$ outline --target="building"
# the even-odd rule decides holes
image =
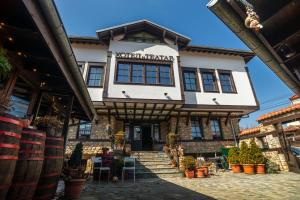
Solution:
[[[279,166],[281,170],[288,170],[300,173],[300,161],[293,155],[292,150],[294,148],[300,147],[300,106],[299,102],[300,98],[296,95],[295,95],[290,98],[291,104],[290,106],[274,111],[270,112],[259,117],[257,120],[260,124],[258,127],[242,130],[239,136],[240,142],[245,141],[250,143],[250,139],[254,138],[256,142],[264,151],[264,155],[270,160],[275,163]]]
[[[299,47],[300,43],[299,31],[300,25],[300,1],[296,0],[278,0],[270,2],[268,1],[242,0],[237,1],[211,0],[207,5],[210,10],[217,16],[255,53],[291,90],[300,96],[300,75],[299,71],[300,51]]]
[[[97,37],[70,37],[73,50],[94,105],[98,115],[98,119],[91,123],[85,122],[74,122],[69,131],[69,140],[67,154],[78,141],[84,142],[85,153],[94,154],[104,146],[110,146],[108,131],[110,129],[113,134],[120,130],[125,130],[127,142],[133,151],[150,150],[161,150],[168,132],[173,132],[179,135],[179,141],[187,153],[194,153],[209,154],[218,152],[222,145],[235,145],[235,134],[239,133],[238,120],[243,116],[258,109],[259,105],[254,92],[246,65],[254,56],[253,52],[248,51],[200,46],[191,46],[189,38],[152,22],[146,20],[142,20],[96,31]]]

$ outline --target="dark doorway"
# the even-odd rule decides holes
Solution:
[[[142,150],[145,151],[151,151],[152,149],[153,142],[151,134],[151,126],[142,126]]]

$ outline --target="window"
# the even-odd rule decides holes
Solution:
[[[143,65],[139,64],[133,64],[132,67],[132,83],[141,83],[145,82],[143,80]]]
[[[91,134],[91,130],[92,126],[91,123],[84,121],[80,121],[78,132],[78,137],[81,138],[89,138]]]
[[[225,72],[221,71],[223,72],[219,72],[219,77],[222,90],[223,93],[231,93],[236,92],[233,80],[231,73],[232,72]]]
[[[218,92],[218,89],[215,75],[214,71],[202,71],[201,74],[202,76],[203,88],[205,92]]]
[[[103,69],[103,67],[91,65],[89,68],[88,78],[87,79],[87,83],[88,87],[98,87],[102,86]]]
[[[211,132],[214,140],[215,139],[222,139],[221,127],[220,122],[218,119],[212,119],[214,120],[210,120]]]
[[[130,64],[128,63],[118,63],[118,68],[117,75],[118,73],[117,78],[117,82],[126,83],[130,82],[129,81],[129,72]]]
[[[184,89],[186,91],[196,91],[198,90],[197,81],[198,83],[196,72],[196,70],[184,70],[183,73]]]
[[[153,136],[152,136],[154,139],[154,141],[159,141],[161,139],[160,134],[160,129],[159,131],[160,127],[159,124],[153,124]]]
[[[160,84],[166,85],[170,85],[171,83],[170,70],[170,66],[159,66],[159,72]]]
[[[192,138],[195,139],[203,139],[203,133],[201,123],[201,119],[198,117],[191,117],[191,130]]]
[[[169,65],[153,64],[133,63],[129,63],[119,62],[117,66],[117,70],[116,81],[118,83],[126,83],[139,84],[160,85],[172,85],[171,70],[171,66]]]
[[[157,71],[156,70],[156,65],[146,65],[146,83],[149,84],[156,84]]]

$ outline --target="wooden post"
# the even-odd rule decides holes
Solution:
[[[3,93],[4,91],[4,97],[8,97],[12,95],[11,94],[13,90],[13,88],[14,88],[18,77],[19,71],[16,69],[14,69],[8,80],[5,85],[4,88]]]
[[[175,134],[178,134],[179,121],[180,117],[180,111],[178,111],[177,116],[176,125],[175,130]]]
[[[281,122],[274,124],[274,125],[276,129],[276,132],[281,146],[282,152],[283,150],[284,155],[288,162],[290,160],[287,147],[285,139],[286,138],[282,135],[286,134],[283,132],[282,123]]]
[[[64,149],[66,149],[67,136],[68,134],[69,120],[71,115],[72,107],[73,109],[74,96],[70,96],[67,108],[67,110],[64,123],[63,128],[62,135],[63,133],[64,141]]]

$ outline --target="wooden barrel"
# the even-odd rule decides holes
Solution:
[[[21,136],[22,125],[18,118],[8,114],[0,114],[0,199],[4,199],[10,186],[13,176],[15,169],[16,164],[18,157],[19,143]]]
[[[37,189],[36,190],[34,198],[36,200],[51,200],[55,194],[57,186],[62,169],[63,165],[64,145],[64,138],[62,137],[53,137],[47,136],[46,138],[45,153],[45,158],[43,166],[43,169],[40,178]]]
[[[42,132],[32,129],[24,128],[22,131],[22,136],[20,142],[19,158],[18,158],[12,183],[7,195],[7,199],[27,199],[29,200],[33,198],[40,176],[42,169],[44,158],[44,152],[46,133]]]

